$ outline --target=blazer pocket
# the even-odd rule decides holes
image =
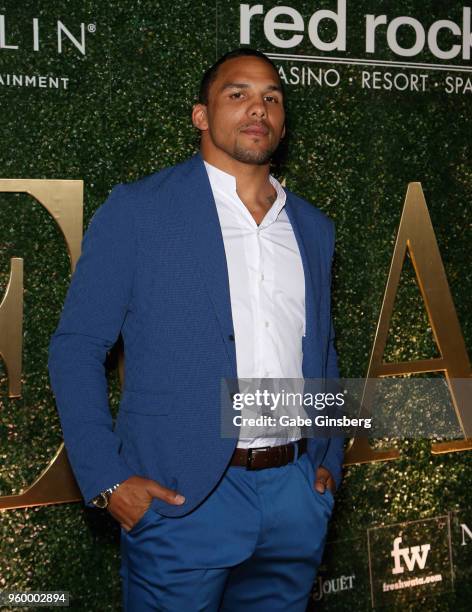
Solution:
[[[171,411],[174,395],[172,392],[150,392],[124,391],[121,398],[120,409],[127,413],[132,413],[146,415],[159,415],[163,416],[168,415]]]

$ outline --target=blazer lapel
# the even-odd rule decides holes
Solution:
[[[303,340],[303,372],[305,377],[313,377],[318,376],[319,368],[318,358],[320,353],[318,321],[319,315],[319,302],[320,294],[316,289],[320,276],[320,260],[318,251],[319,247],[311,228],[313,220],[303,213],[302,209],[294,204],[291,194],[287,192],[287,198],[285,207],[297,241],[303,265],[305,280],[305,307],[306,327],[305,336]],[[310,248],[306,247],[310,242]]]
[[[174,202],[181,212],[181,219],[187,223],[187,234],[202,273],[202,279],[217,316],[232,368],[232,375],[236,376],[236,357],[230,295],[228,271],[223,239],[215,202],[206,170],[200,154],[198,153],[183,165],[186,171],[184,176],[180,175],[174,194]]]

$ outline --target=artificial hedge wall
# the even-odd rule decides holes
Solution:
[[[90,0],[56,0],[47,2],[0,0],[0,15],[5,16],[3,45],[18,45],[17,49],[0,48],[0,75],[54,75],[69,79],[67,89],[0,85],[0,178],[79,178],[85,181],[85,225],[115,183],[131,181],[188,157],[199,145],[189,117],[201,74],[217,55],[239,45],[239,2],[228,0],[211,3],[123,0],[106,3]],[[449,94],[433,84],[427,92],[374,90],[360,87],[360,66],[310,63],[311,68],[336,67],[342,80],[337,87],[287,84],[288,139],[286,156],[274,170],[291,188],[327,213],[336,222],[337,238],[333,301],[341,375],[362,378],[366,370],[408,181],[422,182],[467,347],[472,347],[471,295],[472,289],[470,201],[472,197],[470,93]],[[11,256],[23,256],[25,263],[23,397],[9,401],[5,368],[0,363],[0,495],[18,493],[47,465],[61,440],[60,426],[48,384],[47,355],[48,340],[56,325],[69,280],[69,263],[62,238],[48,214],[28,196],[0,193],[0,295],[7,285]],[[327,551],[328,570],[355,574],[355,588],[346,595],[323,597],[316,609],[337,610],[369,610],[371,605],[367,557],[366,529],[450,514],[452,523],[470,518],[472,453],[466,452],[433,457],[429,441],[398,441],[403,455],[397,461],[350,467],[339,494],[328,540],[335,542]],[[0,589],[69,590],[74,610],[120,610],[119,557],[119,529],[105,513],[86,509],[78,503],[7,511],[0,515]],[[406,267],[395,306],[386,359],[413,360],[434,355],[435,345],[411,268]],[[447,18],[462,23],[462,4],[455,2],[400,0],[393,6],[383,0],[347,2],[347,51],[324,56],[363,57],[365,14],[413,15],[424,24]],[[467,610],[471,594],[472,542],[468,548],[459,544],[454,549],[455,584],[450,592],[389,605],[391,609]],[[67,39],[58,54],[56,22],[60,19],[78,39],[82,22],[86,30],[85,56]],[[336,10],[336,2],[292,0],[291,4],[307,21],[316,9]],[[279,52],[265,40],[261,18],[253,23],[251,44],[264,51]],[[376,56],[397,60],[380,35]],[[293,53],[318,55],[307,38]],[[116,409],[118,390],[116,376],[111,375],[112,405]],[[33,17],[38,19],[39,50],[34,50]],[[326,22],[320,32],[328,40],[333,37],[332,23]],[[420,61],[438,62],[426,51]],[[411,32],[406,30],[401,40],[407,47]],[[271,1],[263,10],[285,4]],[[425,71],[439,81],[441,72]],[[300,64],[280,62],[285,68]]]

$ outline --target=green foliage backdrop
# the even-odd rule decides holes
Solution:
[[[93,0],[56,0],[49,2],[0,0],[0,15],[5,15],[6,43],[18,45],[18,50],[0,49],[0,74],[56,75],[69,79],[67,90],[0,86],[0,178],[84,179],[85,183],[85,224],[116,182],[133,180],[188,157],[199,145],[189,117],[202,71],[220,54],[239,45],[239,1],[221,0],[210,4],[179,0],[116,0],[110,4]],[[422,93],[362,89],[359,83],[359,66],[336,66],[343,80],[338,87],[287,85],[287,104],[290,132],[287,159],[277,171],[290,188],[323,210],[337,223],[337,248],[333,293],[337,345],[342,375],[356,378],[365,375],[403,201],[409,181],[422,181],[467,347],[472,348],[472,268],[470,264],[472,173],[470,163],[471,122],[470,94],[447,94],[442,87]],[[5,369],[0,369],[0,495],[18,493],[47,465],[61,440],[60,426],[48,385],[47,356],[48,340],[56,325],[69,280],[68,261],[61,236],[46,212],[29,197],[0,193],[0,296],[8,283],[10,257],[21,256],[25,261],[25,303],[23,397],[8,401]],[[349,604],[333,596],[319,604],[327,610],[370,610],[366,544],[367,528],[470,510],[472,453],[431,456],[428,441],[403,441],[399,461],[350,467],[338,497],[329,539],[338,542],[336,560],[354,563],[358,582]],[[69,590],[75,610],[120,610],[119,531],[106,514],[71,504],[3,512],[0,518],[0,589]],[[411,271],[405,270],[390,334],[387,358],[412,360],[435,354],[431,330]],[[348,48],[344,56],[358,58],[363,52],[364,14],[413,15],[425,25],[446,17],[461,23],[462,7],[458,2],[400,0],[393,6],[384,0],[348,1]],[[466,610],[471,596],[471,553],[461,548],[454,592],[404,605],[400,609]],[[86,33],[86,55],[81,55],[69,41],[58,54],[56,24],[59,18],[77,38],[81,23],[95,25],[96,31]],[[306,22],[315,9],[337,8],[334,1],[291,0]],[[264,39],[260,19],[254,21],[251,44],[265,51],[277,51]],[[32,18],[39,18],[41,43],[39,51],[33,51]],[[378,52],[385,59],[397,59],[382,44],[380,36]],[[315,54],[307,38],[296,52]],[[114,379],[112,398],[116,407],[117,385]],[[420,61],[438,61],[426,52]],[[269,2],[264,9],[286,3]]]

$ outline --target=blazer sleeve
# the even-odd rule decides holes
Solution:
[[[86,504],[101,491],[132,476],[132,471],[119,454],[121,441],[114,431],[109,407],[105,363],[107,353],[116,341],[122,327],[132,295],[136,256],[135,235],[130,203],[125,196],[125,188],[121,185],[115,187],[107,200],[95,213],[82,242],[82,253],[71,281],[58,327],[51,339],[49,351],[49,368],[51,385],[55,396],[68,456]]]
[[[326,452],[321,462],[322,466],[329,470],[335,481],[337,489],[342,481],[342,467],[344,455],[344,438],[340,437],[332,437],[329,440]],[[328,342],[326,373],[326,379],[338,379],[339,375],[337,359],[337,355],[334,343],[335,336],[331,313],[330,315],[330,326]],[[330,241],[330,280],[331,278],[331,269],[334,252],[335,236],[334,224],[331,224]]]

